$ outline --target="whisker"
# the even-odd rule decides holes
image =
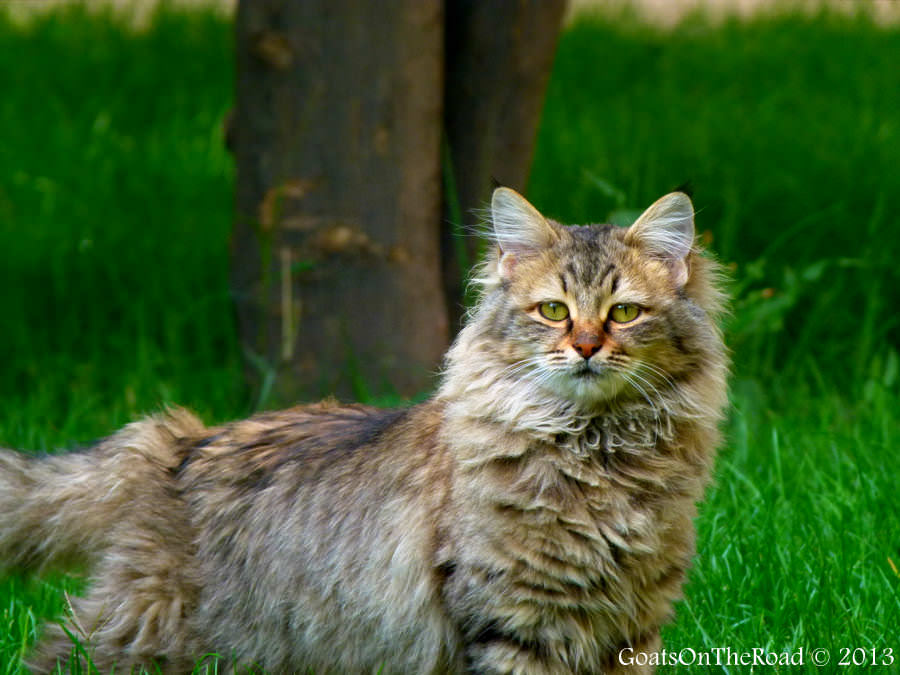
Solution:
[[[642,369],[656,376],[665,382],[669,387],[675,387],[675,382],[671,375],[656,365],[642,359],[633,359],[635,365],[638,369]]]
[[[656,386],[648,379],[643,376],[637,372],[633,371],[629,372],[630,376],[639,380],[643,383],[650,389],[651,389],[658,399],[662,399],[663,398],[662,394]]]
[[[507,377],[511,375],[515,375],[530,368],[530,367],[539,366],[541,362],[541,355],[532,355],[508,365],[496,374],[500,377]]]
[[[635,378],[634,374],[626,371],[621,371],[620,373],[623,377],[644,399],[654,412],[655,416],[658,412],[657,409],[651,398],[647,392]]]

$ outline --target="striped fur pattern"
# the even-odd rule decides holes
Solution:
[[[73,599],[68,628],[79,634],[100,670],[185,672],[213,651],[237,667],[277,672],[594,674],[619,672],[618,650],[650,651],[659,648],[659,628],[670,618],[694,551],[694,510],[708,480],[725,398],[726,355],[716,321],[723,306],[715,265],[695,248],[691,201],[680,192],[661,198],[629,229],[600,225],[569,228],[545,218],[519,194],[500,187],[491,203],[496,247],[477,272],[480,299],[448,354],[441,386],[432,400],[403,411],[327,402],[302,406],[212,428],[179,409],[131,424],[88,451],[36,458],[0,450],[0,563],[19,570],[74,565],[90,574],[86,596]],[[70,658],[71,643],[62,630],[49,626],[31,661],[38,673]]]

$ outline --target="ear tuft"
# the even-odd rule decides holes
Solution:
[[[503,254],[511,253],[516,256],[525,256],[536,253],[553,244],[557,239],[557,234],[543,216],[525,198],[510,188],[501,187],[494,190],[491,205],[491,218],[495,240]]]
[[[692,248],[695,234],[693,206],[689,197],[681,192],[675,192],[664,196],[649,207],[627,231],[626,242],[642,248],[651,256],[665,261],[672,269],[676,283],[680,286],[686,283],[689,273],[686,259]]]

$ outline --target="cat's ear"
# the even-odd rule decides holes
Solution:
[[[687,257],[692,249],[695,231],[693,206],[689,197],[681,192],[674,192],[660,198],[646,210],[628,230],[626,234],[626,242],[640,247],[650,255],[666,262],[672,271],[674,280],[677,286],[682,287],[688,280],[689,272]]]
[[[494,190],[491,203],[491,219],[494,237],[500,251],[500,276],[507,276],[514,266],[517,259],[535,254],[552,245],[558,238],[557,233],[540,212],[518,193],[510,188],[501,187]]]

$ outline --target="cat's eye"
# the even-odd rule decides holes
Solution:
[[[561,321],[566,319],[569,315],[569,311],[566,305],[560,302],[552,301],[541,303],[538,308],[540,314],[545,318],[552,321]]]
[[[632,321],[640,315],[641,309],[637,305],[631,304],[617,304],[612,307],[609,314],[610,319],[617,323],[627,323]]]

